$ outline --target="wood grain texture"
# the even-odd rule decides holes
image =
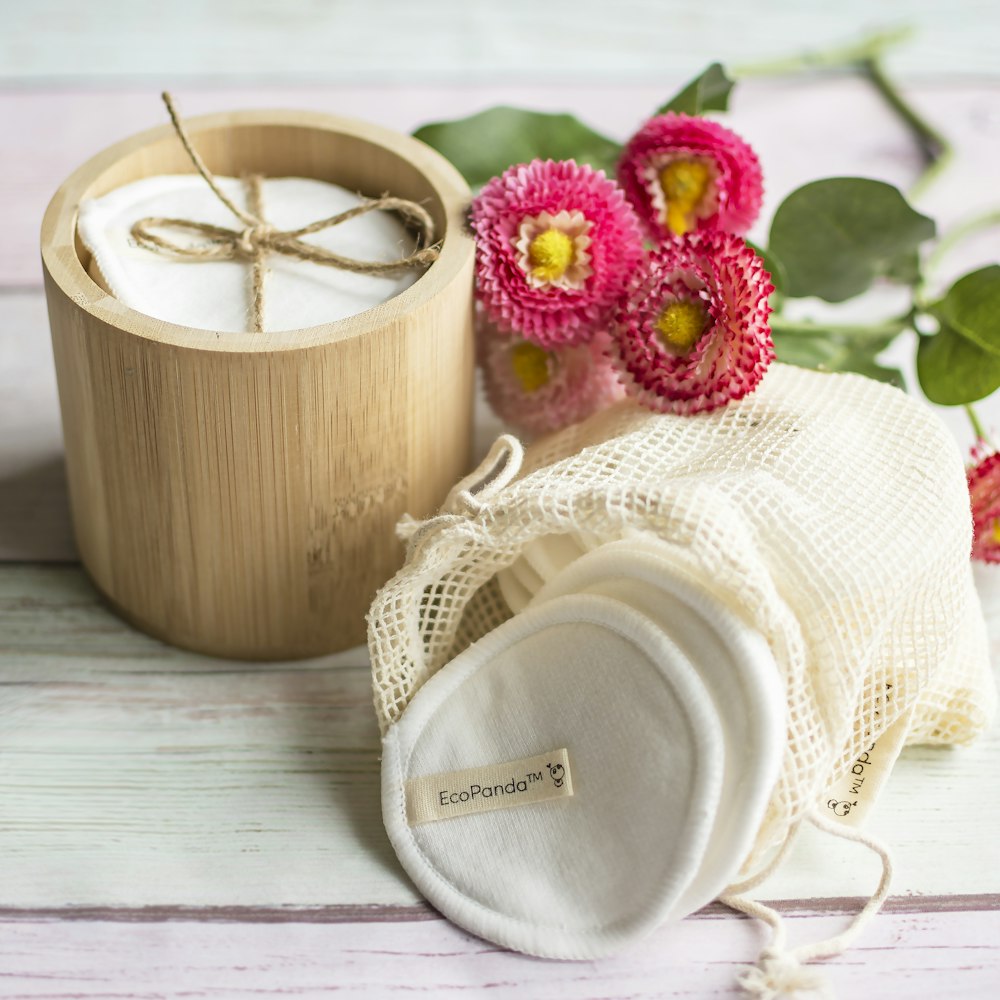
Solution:
[[[365,637],[364,615],[376,590],[399,566],[403,554],[393,528],[404,511],[423,517],[434,511],[470,462],[472,391],[472,242],[463,225],[470,192],[455,169],[435,152],[405,136],[358,122],[301,112],[246,112],[190,119],[188,129],[202,156],[219,175],[307,176],[331,181],[373,197],[387,191],[426,204],[445,243],[438,259],[407,291],[359,315],[304,330],[250,334],[191,329],[152,319],[124,305],[93,283],[74,230],[78,203],[145,176],[193,171],[171,128],[153,129],[107,150],[77,170],[54,196],[42,226],[42,247],[75,537],[84,564],[98,587],[128,619],[178,645],[219,655],[269,660],[313,655],[355,645]]]
[[[470,3],[465,0],[427,0],[419,6],[386,0],[366,4],[284,0],[278,7],[268,0],[174,0],[167,9],[112,0],[96,0],[84,9],[68,0],[35,0],[7,6],[0,44],[0,80],[31,81],[155,78],[184,79],[331,80],[367,82],[433,80],[462,84],[481,79],[584,83],[599,75],[607,81],[656,79],[668,72],[693,75],[711,58],[738,64],[851,40],[866,31],[904,23],[916,28],[912,42],[892,55],[893,68],[911,73],[997,73],[995,42],[1000,30],[996,6],[982,0],[959,0],[945,5],[929,0],[882,0],[876,7],[864,0],[844,0],[836,5],[770,0],[749,4],[726,0],[703,6],[671,0],[620,0],[613,9],[596,2],[509,0],[503,4]]]
[[[421,901],[392,854],[380,818],[378,745],[366,655],[361,649],[299,663],[254,664],[192,656],[128,627],[107,610],[78,569],[6,566],[0,570],[0,852],[5,861],[0,907],[248,907],[415,906]],[[871,830],[893,847],[896,863],[895,894],[1000,894],[1000,799],[990,791],[1000,785],[1000,732],[965,750],[906,749],[872,819]],[[879,864],[858,846],[835,842],[808,828],[788,863],[759,892],[770,899],[860,896],[874,889]]]
[[[218,998],[363,996],[367,999],[402,996],[481,996],[527,1000],[571,997],[577,1000],[738,997],[734,975],[755,958],[764,938],[753,922],[714,910],[656,931],[647,941],[619,956],[592,962],[551,962],[510,953],[470,936],[438,918],[377,923],[160,922],[110,923],[42,918],[0,919],[0,988],[6,1000],[148,998],[167,1000],[203,996]],[[850,954],[822,964],[837,996],[913,1000],[993,1000],[1000,984],[1000,911],[881,914]],[[843,929],[845,918],[804,909],[785,912],[792,941],[815,940]]]
[[[0,576],[0,996],[41,998],[327,996],[659,997],[735,996],[733,970],[753,958],[766,939],[758,926],[712,907],[616,959],[590,963],[545,963],[505,952],[454,929],[421,903],[391,854],[378,817],[376,740],[363,651],[269,665],[214,660],[181,652],[136,632],[107,611],[77,568],[5,565]],[[308,0],[274,4],[175,5],[154,15],[140,5],[86,6],[45,0],[5,13],[0,69],[14,85],[0,92],[0,185],[7,231],[0,252],[0,318],[0,560],[71,557],[59,465],[59,435],[36,248],[38,218],[52,191],[87,155],[156,120],[156,89],[174,80],[187,113],[276,104],[340,111],[405,130],[424,120],[460,115],[499,101],[577,112],[619,137],[708,57],[786,51],[803,39],[842,36],[871,16],[887,19],[897,8],[779,4],[769,17],[756,7],[686,9],[679,20],[638,1],[619,11],[573,9],[581,27],[540,53],[524,40],[524,8],[461,6],[459,36],[446,18],[435,18],[434,59],[425,60],[427,9],[397,7],[384,62],[356,43],[362,14],[321,32],[316,17],[342,17],[343,4],[321,12]],[[968,751],[907,750],[871,824],[896,850],[895,896],[851,952],[827,966],[838,996],[992,1000],[1000,993],[998,901],[1000,741],[996,732]],[[787,189],[822,174],[862,172],[906,185],[917,168],[907,138],[863,86],[840,80],[745,85],[738,91],[732,124],[759,148],[768,174],[768,215]],[[921,205],[945,223],[992,202],[1000,132],[995,83],[942,84],[914,86],[916,102],[959,140],[959,162]],[[804,838],[786,868],[761,889],[790,919],[793,944],[835,932],[876,878],[875,864],[856,849]],[[970,22],[966,8],[906,7],[939,27],[911,52],[910,69],[974,69],[984,52],[996,64],[989,10]],[[212,40],[212,64],[227,74],[271,73],[281,88],[204,89],[205,41],[188,30],[225,16],[228,31]],[[990,233],[947,264],[949,272],[996,258],[996,239]],[[78,80],[88,85],[44,93],[23,89],[26,80]],[[289,78],[333,79],[344,85],[287,87]],[[151,80],[118,90],[125,74],[147,74]],[[306,56],[286,59],[290,29]],[[559,10],[532,6],[536,27]],[[493,74],[492,85],[468,85],[478,73]],[[463,86],[429,85],[430,72]],[[830,892],[822,908],[801,899]],[[480,419],[477,436],[493,436]]]

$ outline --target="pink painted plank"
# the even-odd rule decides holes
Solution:
[[[426,901],[409,905],[360,903],[306,906],[298,905],[165,905],[119,906],[68,905],[41,907],[0,906],[0,922],[60,920],[105,923],[162,923],[166,922],[304,924],[389,923],[440,919],[440,915]],[[887,897],[880,911],[881,915],[924,914],[1000,911],[1000,893],[987,893],[940,895],[911,894]],[[766,899],[767,905],[792,919],[803,914],[852,916],[866,904],[867,897],[840,896],[802,899]],[[695,920],[734,916],[733,911],[722,903],[714,900],[690,918]]]
[[[780,82],[749,80],[740,84],[728,122],[756,146],[764,165],[768,192],[765,219],[787,191],[812,178],[856,172],[906,185],[912,178],[917,164],[911,141],[872,90],[857,79],[829,77]],[[3,194],[5,238],[0,247],[0,286],[37,285],[40,276],[37,247],[39,223],[48,200],[65,177],[84,160],[116,140],[166,121],[155,88],[147,87],[109,91],[8,91],[0,94],[0,190]],[[498,103],[558,111],[571,110],[611,135],[623,138],[684,81],[665,74],[662,83],[576,86],[526,86],[515,83],[442,87],[431,85],[288,87],[178,90],[176,96],[185,115],[250,107],[299,107],[364,118],[407,132],[424,121],[459,117]],[[991,176],[1000,154],[1000,120],[995,112],[1000,81],[957,84],[923,83],[910,87],[914,100],[931,118],[946,125],[960,151],[954,168],[921,204],[944,219],[992,204]]]
[[[545,961],[507,952],[462,932],[440,918],[374,923],[207,923],[186,921],[129,923],[32,918],[0,921],[0,993],[8,1000],[126,998],[210,996],[214,998],[278,997],[319,998],[332,994],[370,998],[420,995],[487,994],[497,998],[567,997],[698,998],[740,996],[733,978],[742,966],[753,961],[767,938],[761,927],[746,919],[714,911],[661,929],[626,954],[590,963]],[[850,952],[823,964],[837,996],[891,997],[895,1000],[986,1000],[1000,993],[1000,910],[932,913],[888,913],[879,915]],[[792,943],[814,941],[843,929],[846,917],[803,910],[786,913]]]

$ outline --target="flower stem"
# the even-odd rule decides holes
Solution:
[[[842,324],[808,320],[796,320],[772,313],[769,321],[772,329],[779,332],[810,334],[833,335],[850,339],[865,340],[893,336],[901,332],[909,326],[912,319],[912,312],[904,315],[892,318],[873,324]]]
[[[956,246],[969,237],[983,230],[1000,225],[1000,209],[995,208],[963,220],[945,232],[928,255],[922,269],[923,277],[920,283],[914,291],[914,301],[918,309],[925,310],[930,307],[930,284],[941,263]]]
[[[972,405],[967,402],[964,407],[973,429],[977,441],[981,441],[986,442],[986,435],[983,427]]]
[[[995,208],[965,219],[947,231],[939,240],[926,260],[925,269],[930,273],[940,266],[942,261],[960,242],[980,231],[996,226],[1000,226],[1000,208]]]
[[[908,192],[911,198],[919,196],[950,163],[954,154],[953,146],[948,139],[919,114],[903,96],[901,91],[886,77],[879,57],[871,57],[860,61],[860,67],[862,72],[907,127],[916,142],[924,164],[923,170]]]
[[[953,148],[949,140],[916,111],[899,89],[885,74],[882,63],[885,51],[913,36],[912,26],[900,26],[871,34],[854,43],[771,61],[735,67],[730,73],[736,79],[759,76],[778,76],[827,70],[855,70],[871,83],[906,127],[917,143],[923,163],[923,169],[909,191],[911,198],[920,195],[949,164],[953,156]]]
[[[731,76],[741,79],[750,77],[791,75],[818,70],[849,68],[880,57],[887,49],[909,39],[914,33],[911,26],[899,26],[894,28],[873,33],[853,43],[779,59],[733,67],[729,71]]]

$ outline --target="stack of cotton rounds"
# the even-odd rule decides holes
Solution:
[[[667,547],[650,535],[605,543],[577,534],[537,539],[498,581],[515,615],[447,663],[416,693],[401,720],[386,735],[383,753],[383,808],[387,829],[401,862],[421,892],[446,916],[476,934],[518,950],[546,957],[586,959],[619,951],[667,920],[688,915],[717,896],[736,879],[762,821],[785,749],[785,693],[768,642],[703,587],[670,564]]]
[[[95,282],[125,304],[149,316],[181,325],[220,332],[241,332],[250,329],[248,295],[250,272],[246,259],[204,260],[154,252],[135,243],[131,226],[148,217],[191,220],[239,230],[241,224],[201,177],[191,174],[147,177],[80,204],[77,233],[90,254],[88,271]],[[266,331],[294,330],[336,321],[365,311],[401,293],[418,279],[422,271],[414,268],[388,274],[365,274],[271,253],[266,262],[268,271]],[[309,178],[267,178],[261,181],[263,214],[277,229],[293,229],[356,207],[363,199],[338,185]],[[406,256],[414,250],[414,239],[394,214],[375,210],[309,236],[310,244],[354,259],[387,262]],[[216,177],[220,189],[241,208],[248,208],[245,184],[238,178]],[[206,235],[165,228],[162,234],[185,246],[206,246]]]

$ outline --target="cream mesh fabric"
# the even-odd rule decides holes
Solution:
[[[526,541],[545,535],[581,530],[606,540],[649,531],[671,546],[678,571],[703,584],[769,640],[787,691],[789,727],[782,773],[743,875],[751,876],[861,752],[907,709],[914,707],[910,741],[966,743],[987,725],[995,703],[982,616],[969,568],[971,521],[962,460],[956,445],[928,408],[901,392],[859,376],[822,374],[774,364],[756,393],[717,412],[693,416],[657,415],[625,402],[533,445],[518,472],[510,462],[492,482],[454,490],[442,514],[412,529],[407,564],[375,598],[368,620],[376,710],[383,733],[399,718],[416,690],[457,652],[511,616],[493,577],[517,558]]]

